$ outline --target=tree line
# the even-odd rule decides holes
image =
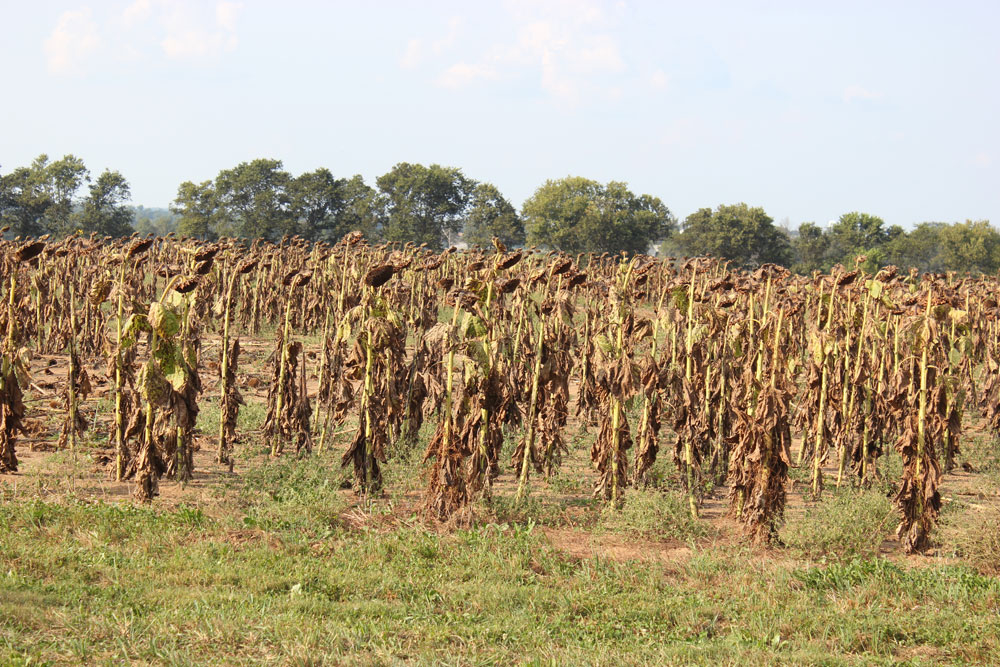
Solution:
[[[870,270],[889,264],[937,272],[951,270],[990,274],[1000,269],[1000,233],[987,221],[925,222],[908,231],[868,213],[848,212],[826,228],[809,221],[792,230],[778,226],[764,210],[744,203],[700,209],[679,222],[659,197],[635,193],[623,182],[600,183],[580,176],[548,180],[517,210],[493,184],[472,179],[456,167],[400,163],[368,185],[360,175],[339,178],[324,167],[294,176],[276,159],[259,158],[219,172],[214,180],[181,183],[168,213],[130,206],[130,186],[119,171],[106,170],[93,179],[82,160],[71,154],[53,162],[43,154],[30,164],[0,175],[0,220],[14,236],[64,235],[77,232],[120,237],[134,232],[175,233],[209,240],[225,236],[276,240],[291,234],[313,241],[334,241],[357,229],[372,241],[411,242],[439,250],[452,244],[487,245],[494,235],[511,247],[534,245],[578,253],[656,253],[672,256],[709,254],[729,260],[733,266],[751,267],[771,262],[799,272],[827,271],[836,264],[852,266],[859,260]]]

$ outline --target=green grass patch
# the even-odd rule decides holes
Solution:
[[[677,490],[628,489],[625,494],[623,503],[620,508],[613,505],[606,505],[600,514],[599,527],[606,531],[650,539],[674,539],[687,542],[708,536],[713,532],[708,524],[692,517],[686,495]]]
[[[446,535],[406,527],[388,532],[337,530],[323,537],[291,525],[279,533],[239,528],[189,507],[167,512],[128,505],[17,502],[0,505],[0,664],[156,663],[185,664],[470,664],[885,664],[996,663],[1000,657],[1000,594],[996,581],[965,568],[941,567],[913,571],[871,560],[799,570],[767,565],[747,549],[717,548],[697,551],[679,570],[650,563],[570,558],[550,546],[532,526],[492,525]],[[267,499],[281,475],[293,473],[278,464],[258,473],[254,480],[266,497],[253,502],[292,513],[304,488],[321,479],[316,470],[288,479],[297,492]]]
[[[896,524],[896,514],[890,500],[879,491],[846,489],[838,493],[830,492],[819,502],[808,507],[802,515],[789,518],[780,532],[781,539],[800,555],[810,558],[823,558],[831,560],[845,560],[876,557],[884,540],[890,535]]]

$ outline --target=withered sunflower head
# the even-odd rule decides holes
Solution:
[[[174,286],[173,289],[179,293],[186,294],[192,292],[198,285],[200,279],[196,276],[187,276],[177,281]]]
[[[512,278],[498,283],[498,289],[499,293],[504,294],[510,293],[517,289],[521,282],[519,278]]]
[[[511,268],[519,262],[522,258],[523,254],[519,251],[512,254],[504,256],[497,265],[499,269],[504,270]]]
[[[237,268],[237,274],[243,275],[248,273],[256,268],[260,260],[254,259],[246,259],[239,264]]]
[[[22,263],[30,261],[42,253],[46,245],[43,241],[36,241],[26,243],[19,248],[15,254],[15,258],[17,262]]]
[[[216,245],[202,250],[195,254],[194,259],[196,263],[204,262],[213,258],[220,251],[220,246]]]
[[[572,265],[572,261],[568,259],[561,259],[555,263],[552,267],[551,271],[551,275],[554,276],[560,275],[569,271]]]
[[[129,247],[126,253],[126,258],[131,259],[142,255],[150,248],[153,242],[150,238],[145,240],[138,240],[133,242]]]
[[[396,271],[395,267],[391,264],[384,264],[371,268],[365,275],[363,279],[364,284],[373,288],[378,288],[387,282],[392,278]]]
[[[476,305],[478,298],[475,293],[462,289],[456,289],[448,292],[445,300],[447,305],[453,306],[457,305],[464,309],[469,309]]]
[[[311,271],[303,271],[296,275],[293,281],[293,287],[301,287],[307,285],[310,281],[313,275]]]
[[[853,283],[859,274],[859,270],[855,270],[841,276],[837,281],[837,286],[840,287],[847,286]]]

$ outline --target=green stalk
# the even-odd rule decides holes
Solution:
[[[930,328],[928,322],[930,317],[932,300],[932,290],[928,288],[928,294],[925,313],[925,319],[920,368],[920,382],[918,412],[918,433],[914,482],[919,490],[915,495],[917,503],[917,517],[922,516],[924,503],[921,478],[922,461],[924,452],[927,426],[928,360],[928,353],[930,346]]]
[[[229,279],[225,297],[220,366],[221,377],[220,382],[220,408],[228,391],[228,366],[229,360],[228,356],[230,321],[231,317],[231,307],[237,275],[235,271]],[[229,458],[230,472],[232,472],[233,463],[227,452],[225,416],[220,409],[219,438],[216,462],[222,464]]]
[[[76,392],[74,379],[77,372],[76,328],[75,307],[75,294],[72,280],[69,281],[70,321],[70,335],[69,339],[70,355],[68,393],[68,404],[70,428],[69,433],[69,446],[71,451],[75,452],[76,438],[76,424],[78,409]]]
[[[539,387],[544,334],[544,315],[540,315],[538,325],[532,379],[532,386],[529,405],[528,418],[528,430],[526,442],[523,453],[518,487],[514,502],[519,503],[525,495],[527,486],[531,451],[534,445],[536,432],[537,401]]]
[[[319,391],[321,391],[324,384],[327,367],[327,356],[326,351],[330,320],[330,309],[328,306],[326,310],[321,339],[320,362],[320,366],[318,380]],[[323,412],[321,402],[318,395],[317,400],[318,404],[314,414],[312,430],[315,431],[319,424],[320,416]]]
[[[863,304],[863,316],[862,325],[858,337],[858,343],[856,352],[852,357],[850,350],[853,341],[850,326],[846,329],[845,353],[847,357],[844,364],[844,371],[845,375],[843,385],[845,389],[842,394],[841,409],[844,426],[848,428],[855,409],[856,395],[856,388],[850,380],[855,376],[861,362],[863,339],[868,320],[868,310],[870,294],[866,292]],[[840,488],[842,482],[847,460],[847,434],[842,434],[840,447],[836,487]],[[849,294],[848,301],[848,312],[851,313],[851,298]]]
[[[127,257],[123,262],[119,272],[118,289],[116,332],[115,392],[116,456],[116,481],[120,482],[124,479],[125,455],[124,426],[122,417],[123,405],[123,392],[124,388],[122,346],[124,307],[124,281]]]
[[[690,382],[693,377],[693,313],[696,278],[696,269],[693,268],[688,297],[685,348],[686,353],[685,366],[685,378]],[[685,438],[684,449],[687,480],[689,506],[692,518],[698,519],[698,510],[695,489],[695,477],[693,443],[690,438]]]
[[[282,436],[280,429],[280,422],[283,405],[283,389],[287,371],[287,351],[289,346],[290,324],[290,317],[292,300],[291,295],[292,288],[290,285],[286,302],[284,318],[283,335],[281,341],[281,348],[279,352],[279,373],[275,413],[276,431],[272,445],[271,457],[277,457],[283,449]]]
[[[650,357],[655,362],[657,355],[657,340],[660,323],[660,319],[659,314],[662,308],[666,291],[662,291],[656,311],[656,315],[653,326],[652,340],[650,350]],[[637,438],[637,442],[642,442],[648,428],[648,416],[651,409],[652,400],[648,396],[644,396],[642,416],[640,420],[640,428]],[[589,312],[588,310],[585,326],[585,342],[589,337]],[[584,359],[584,369],[586,372],[586,356]],[[586,378],[584,374],[581,379]],[[638,458],[636,462],[638,466]]]
[[[444,409],[445,427],[439,457],[444,458],[450,450],[453,427],[454,376],[455,354],[454,345],[450,345],[446,365],[446,389]],[[452,316],[452,332],[456,328],[461,308],[460,302],[456,299]]]
[[[188,463],[189,457],[188,446],[185,439],[185,428],[178,424],[176,428],[177,440],[177,447],[175,451],[175,468],[177,472],[177,479],[182,482],[190,480],[193,472],[189,469]],[[188,354],[189,350],[187,341],[189,329],[190,300],[188,295],[183,295],[184,303],[184,309],[182,317],[181,338],[181,350],[186,366],[190,360]],[[167,292],[164,291],[164,298]]]
[[[371,492],[373,483],[371,462],[374,458],[374,451],[372,442],[373,434],[373,424],[370,405],[374,390],[373,374],[374,366],[373,337],[370,328],[366,333],[366,361],[362,400],[362,409],[365,421],[365,489]]]

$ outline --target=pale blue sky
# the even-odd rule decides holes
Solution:
[[[1000,2],[654,2],[589,0],[545,2],[299,2],[160,0],[77,0],[28,2],[0,0],[0,60],[4,64],[0,100],[0,170],[28,164],[38,153],[78,155],[95,174],[107,167],[120,170],[131,183],[134,203],[165,207],[181,181],[211,179],[222,169],[256,157],[277,157],[295,174],[325,165],[338,177],[361,173],[369,183],[400,161],[457,166],[469,177],[494,183],[517,207],[546,179],[571,175],[628,182],[634,191],[657,195],[681,218],[701,207],[742,201],[763,207],[779,222],[827,221],[851,210],[867,211],[895,224],[987,218],[1000,225]]]

